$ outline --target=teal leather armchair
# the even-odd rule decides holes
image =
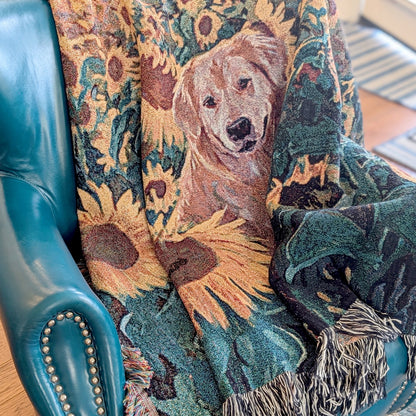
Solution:
[[[40,415],[77,415],[90,416],[95,414],[122,415],[124,375],[119,341],[111,317],[84,280],[71,254],[76,248],[77,223],[75,201],[75,178],[70,134],[59,51],[55,28],[48,3],[40,0],[0,0],[0,288],[0,311],[14,360],[22,382]]]
[[[55,27],[48,3],[44,0],[0,0],[0,291],[0,312],[15,363],[23,384],[37,411],[43,416],[90,416],[98,414],[123,415],[123,389],[125,380],[120,346],[114,324],[108,312],[86,283],[73,258],[78,246],[76,209],[75,175],[62,71]],[[379,416],[397,411],[413,398],[415,386],[406,380],[407,352],[403,342],[399,340],[386,346],[390,370],[387,376],[386,398],[363,412],[365,416]]]

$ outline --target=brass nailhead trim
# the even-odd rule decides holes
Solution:
[[[50,380],[53,385],[58,399],[61,403],[63,411],[67,413],[67,416],[75,416],[74,412],[68,413],[72,407],[68,402],[68,397],[64,392],[63,386],[58,384],[59,378],[55,373],[57,369],[52,365],[53,359],[50,354],[51,350],[50,345],[50,338],[53,333],[53,327],[60,321],[65,319],[72,320],[78,324],[81,334],[85,338],[84,342],[87,347],[85,351],[87,356],[87,361],[89,365],[89,372],[91,375],[90,382],[92,386],[92,390],[95,396],[94,402],[97,406],[97,415],[105,415],[105,408],[102,406],[104,402],[102,395],[102,389],[100,385],[100,380],[97,376],[98,372],[97,363],[97,359],[95,355],[95,349],[93,346],[93,341],[91,337],[91,333],[87,325],[80,316],[71,311],[61,313],[57,314],[55,318],[48,321],[43,331],[40,342],[46,371],[50,376]]]
[[[414,397],[416,393],[416,386],[415,386],[410,395],[404,404],[400,407],[398,411],[400,411],[404,409],[407,405]]]

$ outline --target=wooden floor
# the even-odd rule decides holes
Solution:
[[[364,122],[364,130],[366,141],[366,147],[370,150],[376,145],[404,132],[416,126],[416,111],[413,111],[364,91],[360,91]],[[0,416],[35,416],[36,414],[22,386],[16,373],[3,329],[0,324]]]
[[[27,396],[24,391],[14,367],[11,355],[3,329],[3,328],[0,324],[0,416],[33,416],[37,415]]]

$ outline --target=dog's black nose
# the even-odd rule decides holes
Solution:
[[[243,139],[248,135],[250,134],[251,128],[251,123],[249,119],[245,117],[241,117],[235,121],[229,126],[227,128],[227,132],[231,140],[236,141],[242,140]]]

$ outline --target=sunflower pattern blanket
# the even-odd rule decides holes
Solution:
[[[83,250],[93,286],[112,314],[123,346],[141,349],[142,377],[127,383],[126,414],[171,416],[246,415],[351,415],[383,397],[387,367],[383,344],[402,336],[409,350],[408,378],[415,380],[415,300],[416,244],[415,184],[363,149],[360,107],[334,0],[50,0],[59,36],[72,128],[77,175],[79,218]],[[134,356],[126,354],[126,362],[132,363]]]

